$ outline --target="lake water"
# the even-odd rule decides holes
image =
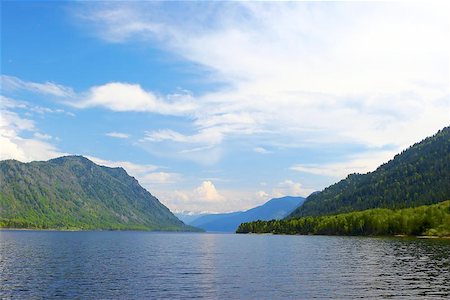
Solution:
[[[260,299],[293,298],[297,299],[326,298],[380,298],[395,297],[409,299],[421,296],[425,298],[444,298],[450,296],[450,240],[426,240],[391,238],[253,235],[177,233],[123,232],[62,232],[40,231],[0,231],[0,298],[30,299],[51,298],[109,299],[178,298]]]

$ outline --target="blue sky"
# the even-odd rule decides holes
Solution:
[[[444,2],[387,3],[308,2],[261,3],[251,2],[75,2],[2,1],[1,14],[1,159],[13,158],[22,161],[43,160],[67,154],[82,154],[103,165],[122,166],[173,211],[222,212],[247,209],[281,195],[307,195],[337,181],[350,173],[371,171],[400,151],[449,124],[449,8]]]

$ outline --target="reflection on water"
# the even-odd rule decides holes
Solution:
[[[0,298],[137,298],[191,298],[195,297],[214,298],[294,298],[298,299],[323,298],[416,298],[420,296],[442,298],[450,296],[450,275],[449,266],[450,240],[426,240],[391,238],[250,235],[127,232],[74,232],[0,231]]]

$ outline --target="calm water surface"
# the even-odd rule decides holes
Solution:
[[[0,231],[0,298],[29,299],[53,298],[106,299],[181,298],[257,299],[366,298],[450,298],[450,241],[383,238],[251,235],[126,232],[61,232],[39,231]]]

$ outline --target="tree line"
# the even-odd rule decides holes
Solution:
[[[312,216],[281,220],[261,221],[242,223],[237,229],[236,233],[263,233],[286,234],[319,235],[354,235],[377,236],[400,235],[417,236],[421,235],[434,236],[450,236],[450,200],[438,204],[428,205],[411,208],[399,209],[386,209],[380,208],[326,216]]]

